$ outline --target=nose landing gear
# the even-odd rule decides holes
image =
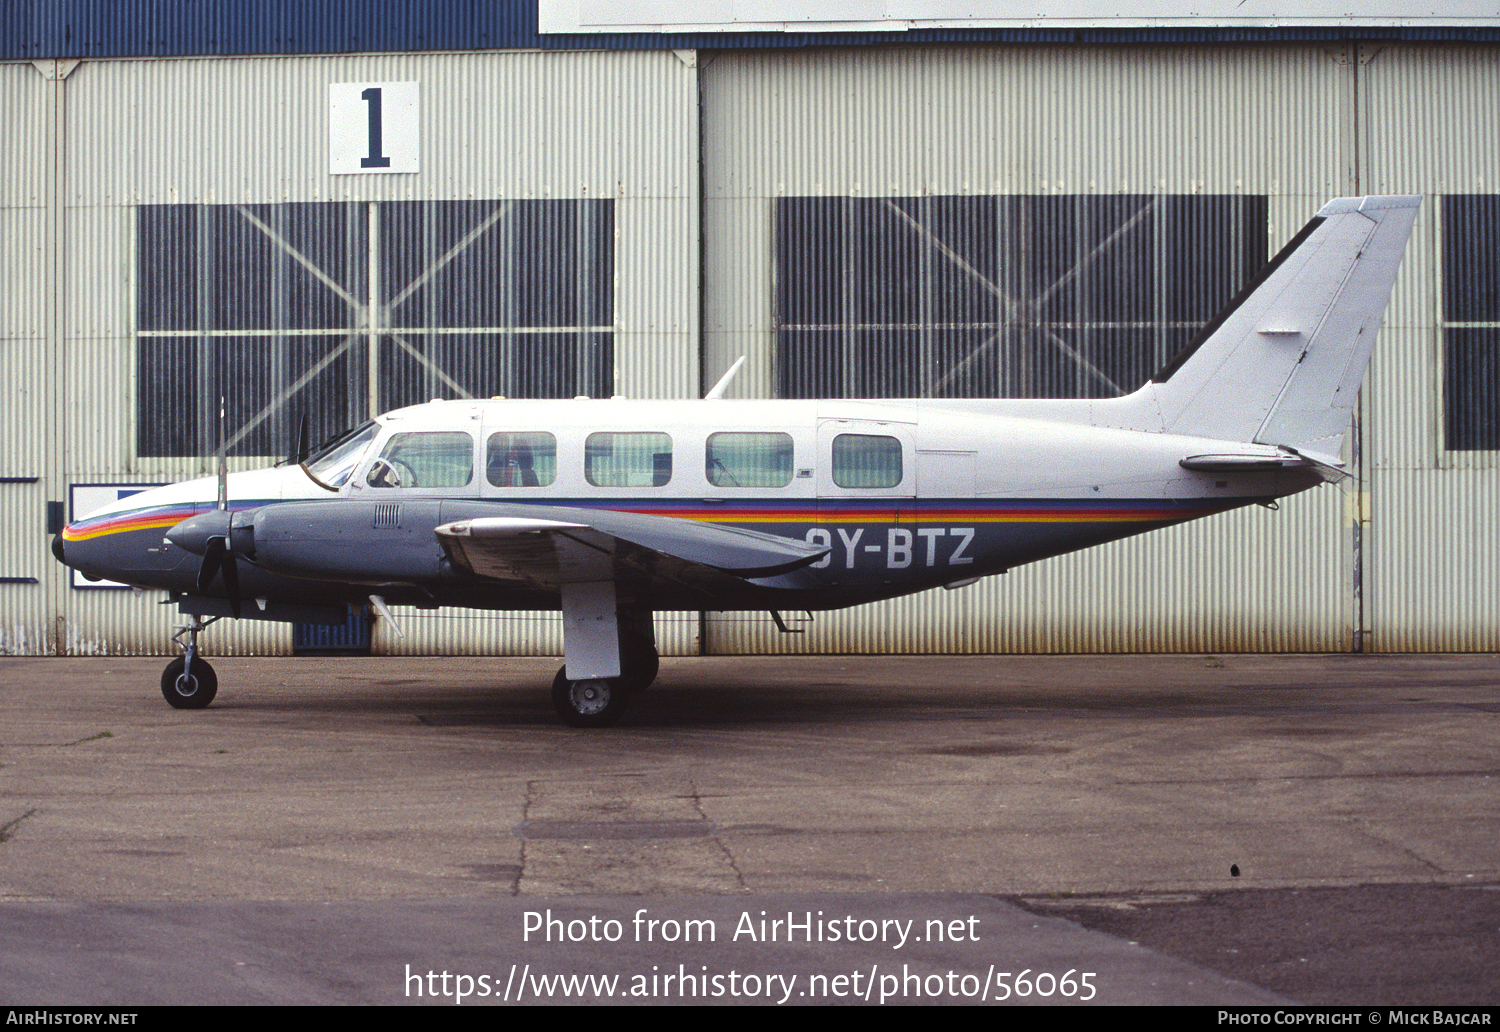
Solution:
[[[217,678],[212,666],[198,656],[197,635],[220,617],[212,617],[206,620],[194,614],[190,622],[180,627],[171,639],[184,649],[184,654],[169,663],[162,674],[161,687],[164,698],[175,709],[199,709],[207,707],[215,698],[217,690]]]

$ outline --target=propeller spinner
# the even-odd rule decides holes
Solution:
[[[234,616],[241,616],[241,599],[237,562],[238,558],[254,559],[254,526],[247,520],[240,522],[240,515],[223,509],[215,509],[189,518],[175,525],[166,532],[166,539],[180,548],[203,557],[196,583],[198,592],[206,592],[216,579],[221,576]]]

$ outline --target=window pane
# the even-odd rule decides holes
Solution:
[[[717,433],[709,436],[706,457],[706,473],[708,481],[716,486],[739,487],[785,487],[792,480],[793,440],[787,433],[762,433]]]
[[[1500,234],[1500,195],[1450,195],[1443,198],[1442,210],[1443,264],[1443,318],[1445,322],[1500,322]]]
[[[473,440],[468,434],[460,432],[397,433],[387,443],[371,469],[367,479],[372,486],[411,488],[451,488],[467,486],[472,476]]]
[[[844,434],[835,437],[833,444],[833,480],[837,486],[852,488],[887,488],[897,486],[901,481],[903,473],[900,441],[887,436]]]
[[[364,401],[351,402],[349,383],[360,374],[337,338],[243,336],[195,338],[141,336],[137,348],[137,450],[141,456],[214,455],[220,438],[218,398],[225,397],[227,454],[234,456],[285,455],[304,413],[309,417],[310,441],[324,440],[364,416]]]
[[[372,422],[357,430],[351,430],[323,448],[306,462],[307,469],[326,486],[338,488],[343,486],[363,457],[365,451],[379,433],[380,427]]]
[[[136,213],[138,428],[141,455],[211,455],[219,438],[213,398],[226,395],[230,454],[281,455],[304,412],[323,435],[364,413],[373,390],[383,411],[441,397],[566,397],[610,394],[614,384],[614,233],[613,200],[496,200],[448,201],[321,202],[248,205],[144,205]],[[363,313],[377,284],[383,315],[378,334],[365,333]]]
[[[1442,279],[1444,366],[1444,447],[1451,451],[1500,451],[1500,258],[1500,197],[1489,195],[1453,195],[1442,198]]]
[[[585,469],[586,478],[591,485],[610,487],[646,487],[663,486],[670,480],[672,471],[672,446],[670,437],[664,433],[618,433],[604,432],[589,435],[586,442]]]
[[[490,484],[500,487],[535,487],[552,485],[556,477],[556,438],[549,432],[503,432],[490,435],[487,448],[487,478]]]
[[[1254,196],[1076,195],[1064,196],[787,197],[777,199],[775,218],[777,385],[781,397],[1110,397],[1129,394],[1160,368],[1266,263],[1267,198]]]
[[[1500,328],[1448,328],[1444,329],[1444,402],[1445,448],[1452,451],[1500,450]]]

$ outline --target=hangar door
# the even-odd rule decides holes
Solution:
[[[910,46],[799,53],[720,53],[704,68],[704,381],[709,384],[741,354],[749,355],[740,396],[823,398],[1098,398],[1129,394],[1163,366],[1331,196],[1350,192],[1352,72],[1347,56],[1314,49]],[[1244,511],[1016,569],[958,591],[941,591],[817,617],[800,635],[778,635],[769,620],[711,613],[705,621],[707,651],[992,652],[1339,650],[1351,646],[1355,601],[1352,543],[1337,490],[1295,498],[1276,514]]]

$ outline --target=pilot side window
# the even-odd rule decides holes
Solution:
[[[848,488],[888,488],[898,486],[903,476],[901,444],[897,438],[879,435],[839,434],[833,440],[832,471],[833,482],[838,486]]]
[[[414,432],[394,434],[388,441],[368,472],[367,481],[373,487],[426,488],[454,488],[466,486],[472,478],[473,456],[473,439],[464,432]]]
[[[658,487],[667,484],[672,474],[672,440],[666,433],[648,432],[643,433],[601,432],[588,435],[585,450],[585,477],[591,485],[605,487]]]
[[[714,433],[708,438],[706,456],[706,476],[711,485],[728,487],[785,487],[792,481],[793,443],[790,434],[775,432],[756,432],[738,433]]]
[[[325,487],[336,489],[342,487],[348,480],[369,446],[381,431],[379,425],[372,421],[359,428],[348,430],[323,445],[318,452],[306,459],[305,466],[311,476]]]
[[[501,432],[490,435],[487,445],[487,479],[490,484],[499,487],[542,487],[552,485],[556,478],[556,437],[549,432]]]

